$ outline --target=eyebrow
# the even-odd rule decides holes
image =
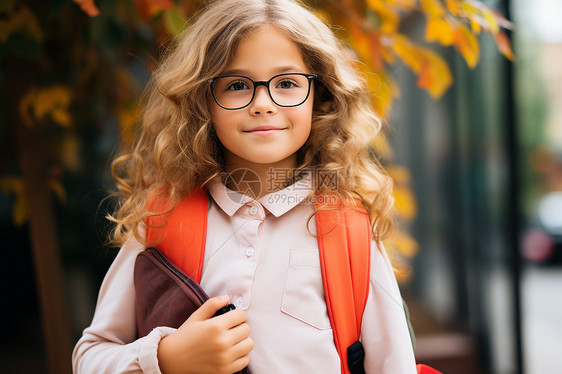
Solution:
[[[304,73],[304,71],[300,68],[294,65],[288,65],[286,66],[280,66],[273,70],[273,72],[272,76],[274,76],[280,74],[292,72],[299,73]],[[221,75],[244,75],[248,76],[252,73],[251,72],[250,70],[240,69],[230,69],[221,73]]]

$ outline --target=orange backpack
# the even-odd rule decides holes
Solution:
[[[333,331],[336,348],[341,360],[341,369],[343,374],[357,374],[364,373],[364,351],[360,341],[361,323],[369,289],[370,273],[370,220],[365,210],[345,206],[339,209],[319,210],[315,216],[322,276],[328,313]],[[207,225],[208,202],[207,191],[198,190],[184,197],[173,211],[164,216],[149,217],[146,238],[148,243],[157,243],[156,247],[190,278],[200,283],[205,252]],[[418,374],[440,373],[424,365],[418,365]],[[159,212],[166,211],[164,203],[158,204],[154,202],[149,206],[151,211]],[[335,204],[326,206],[335,209]],[[165,224],[165,228],[154,228]]]

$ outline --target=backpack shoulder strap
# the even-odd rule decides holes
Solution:
[[[366,211],[346,206],[339,208],[334,206],[329,210],[318,210],[316,217],[320,261],[327,308],[333,331],[336,348],[340,357],[342,373],[354,373],[355,349],[360,336],[362,317],[368,294],[370,273],[370,223]],[[147,218],[147,243],[155,246],[192,279],[200,283],[205,251],[208,199],[206,191],[198,190],[183,198],[175,209],[163,216],[155,216]],[[149,205],[149,209],[154,212],[166,212],[166,204],[153,201]],[[362,369],[362,354],[355,366]]]
[[[154,246],[167,257],[187,275],[198,283],[200,283],[205,252],[207,225],[208,202],[207,197],[207,192],[203,190],[197,190],[183,197],[176,208],[164,216],[153,216],[147,218],[146,240],[148,245]],[[153,212],[166,212],[168,209],[165,202],[154,200],[149,203],[149,210]]]
[[[329,316],[332,326],[336,347],[341,359],[342,373],[364,373],[363,360],[364,354],[360,343],[355,344],[360,339],[362,317],[368,295],[370,274],[370,242],[371,235],[369,218],[365,210],[344,206],[343,208],[326,210],[318,210],[315,217],[316,221],[320,259],[326,301]]]

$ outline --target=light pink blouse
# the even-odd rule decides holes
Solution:
[[[333,336],[324,298],[314,217],[307,226],[307,221],[313,210],[312,204],[304,199],[311,190],[310,178],[306,178],[288,187],[257,200],[228,190],[223,184],[215,184],[209,190],[211,197],[209,207],[206,250],[201,285],[211,297],[228,293],[236,307],[247,311],[251,337],[255,344],[250,363],[253,374],[298,373],[340,374],[340,360],[333,341]],[[92,325],[85,329],[73,352],[73,368],[75,373],[160,373],[156,353],[160,339],[173,332],[172,328],[158,327],[145,337],[135,340],[135,322],[133,273],[135,258],[144,248],[138,241],[132,239],[120,249],[101,286]],[[365,365],[366,373],[405,374],[416,374],[414,355],[399,290],[389,261],[383,250],[378,250],[373,241],[370,290],[363,318],[361,339],[366,353]]]

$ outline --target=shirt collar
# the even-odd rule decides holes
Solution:
[[[287,212],[299,204],[306,201],[307,196],[313,191],[312,178],[310,174],[306,174],[303,178],[281,190],[267,194],[257,200],[261,204],[277,218]],[[231,217],[244,205],[255,200],[249,196],[233,191],[228,188],[221,182],[214,182],[209,187],[209,192],[213,199],[224,212]]]

